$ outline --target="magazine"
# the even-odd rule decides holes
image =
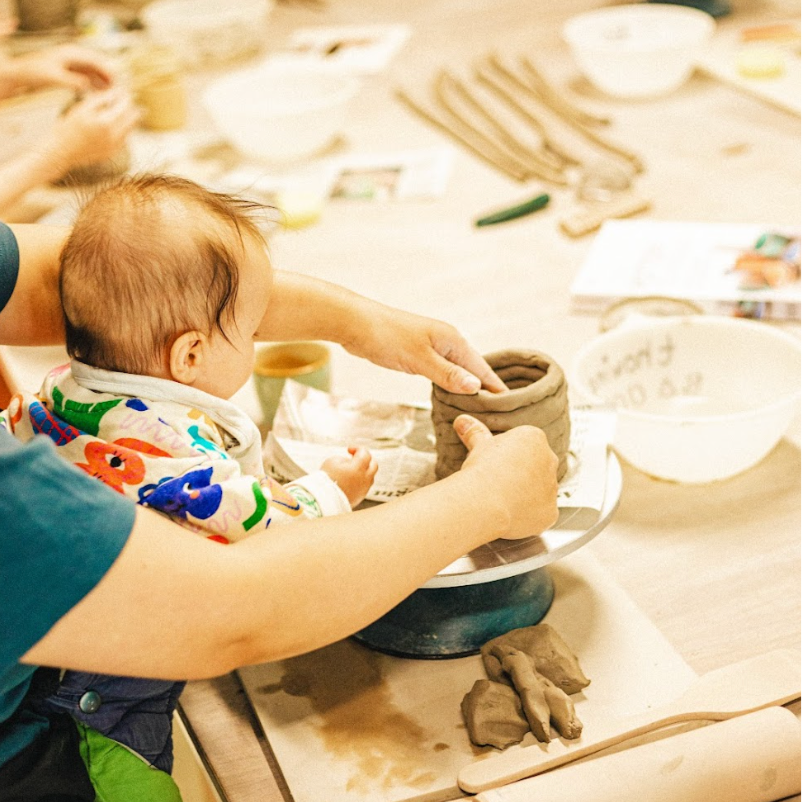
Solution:
[[[601,312],[616,302],[628,299],[658,296],[692,301],[705,312],[759,318],[800,319],[799,233],[773,230],[762,225],[738,224],[667,222],[642,220],[614,220],[604,223],[571,287],[571,299],[576,311]]]

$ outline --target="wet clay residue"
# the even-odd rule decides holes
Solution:
[[[345,790],[367,793],[378,782],[385,788],[403,785],[424,789],[438,779],[435,773],[421,770],[432,751],[440,751],[448,746],[434,741],[423,728],[394,705],[390,688],[381,673],[381,656],[350,641],[343,641],[317,651],[282,662],[284,674],[281,680],[281,690],[290,695],[307,698],[320,719],[315,725],[330,754],[346,760],[355,767]],[[270,692],[273,686],[265,686],[264,691]]]

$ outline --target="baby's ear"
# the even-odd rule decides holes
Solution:
[[[174,381],[188,385],[192,385],[196,381],[203,361],[204,349],[206,338],[202,332],[196,331],[188,331],[178,336],[171,347],[169,357],[169,366],[171,377]]]

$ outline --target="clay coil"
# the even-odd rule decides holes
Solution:
[[[517,378],[526,378],[526,371],[537,370],[530,375],[537,375],[529,385],[512,389],[505,393],[499,394],[484,390],[472,395],[462,395],[448,392],[434,385],[433,395],[439,402],[468,413],[487,411],[506,412],[536,403],[555,393],[565,381],[562,369],[549,357],[542,353],[530,350],[505,350],[488,354],[485,359],[495,372],[501,370],[506,376],[512,376],[514,370]]]
[[[562,478],[567,469],[567,454],[570,442],[570,422],[567,385],[563,371],[548,355],[529,349],[514,350],[510,349],[486,355],[486,360],[508,388],[507,392],[497,393],[481,390],[473,395],[461,395],[448,392],[437,386],[432,387],[432,416],[435,432],[437,455],[435,474],[439,480],[458,470],[467,455],[467,450],[453,430],[453,422],[460,414],[468,413],[484,423],[494,434],[504,432],[521,425],[532,425],[542,429],[558,459],[558,479]]]

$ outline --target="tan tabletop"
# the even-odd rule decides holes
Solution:
[[[361,23],[408,23],[413,34],[386,71],[369,78],[354,104],[345,134],[348,151],[382,152],[449,143],[443,136],[417,118],[394,98],[393,87],[404,86],[424,98],[435,73],[443,67],[467,72],[473,60],[491,51],[513,55],[533,55],[553,82],[572,91],[587,107],[611,116],[610,136],[638,153],[647,167],[640,186],[653,197],[652,220],[761,223],[797,228],[800,221],[800,118],[698,73],[672,96],[631,103],[601,96],[580,78],[559,33],[563,19],[600,2],[525,0],[410,0],[406,2],[330,0],[322,7],[304,3],[278,3],[267,29],[271,49],[298,26]],[[273,244],[275,265],[340,283],[370,297],[456,324],[482,353],[510,346],[535,346],[568,367],[579,346],[598,331],[598,318],[570,312],[569,288],[593,237],[572,240],[559,232],[557,222],[572,200],[571,190],[554,191],[549,209],[511,223],[478,230],[471,224],[479,214],[531,197],[545,185],[516,183],[458,148],[445,196],[425,202],[331,202],[316,226],[277,236]],[[700,673],[779,647],[800,647],[800,454],[797,422],[791,434],[757,467],[730,480],[698,487],[656,481],[625,465],[622,501],[611,525],[587,547],[655,623],[693,669]],[[271,772],[271,756],[234,674],[214,681],[190,683],[182,698],[183,715],[228,802],[277,802],[286,798],[279,772]],[[426,401],[430,387],[425,380],[379,369],[336,350],[333,389],[346,394],[400,401]],[[799,3],[783,0],[753,5],[733,0],[735,13],[719,22],[720,28],[799,18]],[[202,111],[192,112],[203,125]]]
[[[549,78],[613,120],[609,135],[638,153],[647,165],[641,186],[653,197],[652,220],[754,222],[797,227],[800,219],[799,118],[698,73],[677,92],[661,100],[629,102],[602,97],[580,78],[558,31],[564,18],[597,3],[412,1],[360,3],[330,1],[322,11],[299,4],[278,5],[270,21],[269,36],[277,45],[297,26],[349,23],[409,23],[413,35],[386,71],[369,79],[353,107],[346,134],[347,149],[376,153],[448,142],[394,99],[393,88],[400,85],[425,98],[435,72],[444,67],[466,74],[473,60],[489,52],[535,56]],[[598,318],[571,314],[567,290],[593,238],[571,240],[558,231],[557,220],[571,204],[571,191],[554,191],[549,209],[511,223],[477,231],[471,223],[480,213],[536,195],[542,184],[515,182],[459,149],[445,196],[429,202],[331,202],[317,226],[277,237],[273,245],[276,266],[332,280],[387,303],[448,320],[458,326],[482,353],[517,344],[537,347],[567,366],[580,345],[597,332]],[[800,646],[800,458],[798,434],[791,433],[759,466],[731,480],[703,486],[685,486],[657,481],[625,465],[623,497],[612,524],[587,547],[612,573],[696,672],[700,673],[779,647]],[[234,675],[188,686],[181,704],[200,746],[230,802],[284,800],[280,771],[275,781],[269,767],[272,758]],[[336,351],[334,391],[389,400],[425,401],[429,387],[424,380],[384,371]],[[797,3],[764,3],[758,16],[750,16],[736,1],[734,14],[718,23],[721,28],[798,17]]]

